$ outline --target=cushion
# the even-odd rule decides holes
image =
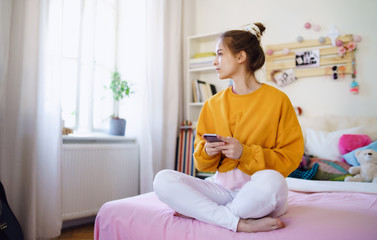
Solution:
[[[366,146],[358,148],[348,153],[343,155],[344,160],[349,164],[353,166],[358,166],[360,165],[355,156],[355,152],[360,150],[361,151],[367,149],[371,149],[377,152],[377,141],[375,141]]]
[[[306,128],[304,130],[305,152],[307,155],[311,155],[315,156],[319,158],[332,160],[337,161],[342,161],[342,156],[339,151],[338,145],[339,143],[339,139],[345,134],[363,134],[363,125],[358,127],[344,129],[332,132],[323,131]]]
[[[343,155],[356,149],[370,144],[372,142],[371,138],[367,135],[359,134],[344,134],[339,140],[339,152]]]

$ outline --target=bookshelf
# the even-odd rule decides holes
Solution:
[[[185,91],[187,112],[186,119],[192,122],[193,128],[196,128],[196,124],[205,100],[200,101],[197,96],[195,97],[194,91],[196,90],[195,83],[199,82],[203,82],[207,85],[201,90],[207,89],[210,95],[214,93],[211,87],[215,87],[216,91],[218,92],[226,88],[229,84],[229,80],[220,80],[217,75],[216,68],[213,64],[215,58],[215,54],[217,39],[220,33],[212,33],[214,34],[197,35],[188,37],[187,46],[187,58]],[[212,173],[196,172],[195,176],[199,178],[204,178],[212,175]],[[198,91],[196,95],[199,95]]]
[[[215,87],[217,92],[218,92],[228,86],[229,81],[223,80],[219,80],[217,75],[215,66],[212,64],[215,59],[215,51],[217,39],[220,33],[214,33],[210,34],[188,36],[187,47],[187,52],[186,83],[185,91],[186,95],[186,103],[187,111],[186,120],[193,121],[193,127],[195,127],[202,107],[205,101],[200,101],[194,93],[195,89],[195,82],[199,80],[200,81],[206,83],[209,87]],[[207,91],[211,94],[211,90]]]

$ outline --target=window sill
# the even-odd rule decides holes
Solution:
[[[136,143],[136,138],[132,138],[124,136],[116,136],[103,133],[91,133],[83,134],[73,133],[75,134],[64,135],[62,136],[62,140],[63,144],[78,143],[109,143],[107,144],[114,143]]]

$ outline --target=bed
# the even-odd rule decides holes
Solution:
[[[150,239],[157,240],[194,239],[198,240],[205,239],[237,239],[241,240],[246,239],[270,240],[275,239],[304,240],[317,239],[354,239],[373,240],[377,239],[377,183],[344,182],[340,179],[348,174],[342,172],[349,164],[343,159],[333,159],[345,156],[339,154],[338,144],[341,137],[345,135],[369,135],[373,142],[377,140],[377,118],[349,118],[331,116],[316,119],[310,118],[301,118],[300,122],[303,127],[307,165],[312,167],[315,162],[320,165],[317,172],[308,178],[287,177],[287,181],[289,188],[289,205],[287,213],[280,218],[287,227],[270,232],[248,233],[237,233],[192,219],[181,218],[173,215],[173,210],[159,200],[156,195],[152,192],[129,198],[117,200],[105,203],[98,212],[95,223],[94,240],[108,240],[125,239],[135,240]],[[325,147],[329,151],[322,151]],[[335,144],[337,149],[328,149],[334,148]],[[357,149],[350,149],[351,152]]]

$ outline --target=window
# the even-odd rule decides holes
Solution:
[[[61,67],[62,73],[61,77],[62,85],[61,89],[62,117],[65,123],[65,127],[73,128],[77,131],[87,132],[96,131],[107,129],[109,120],[112,113],[112,96],[110,91],[104,87],[109,86],[111,73],[115,70],[116,66],[117,38],[117,0],[61,0],[62,11],[61,28],[62,41],[61,52]]]

